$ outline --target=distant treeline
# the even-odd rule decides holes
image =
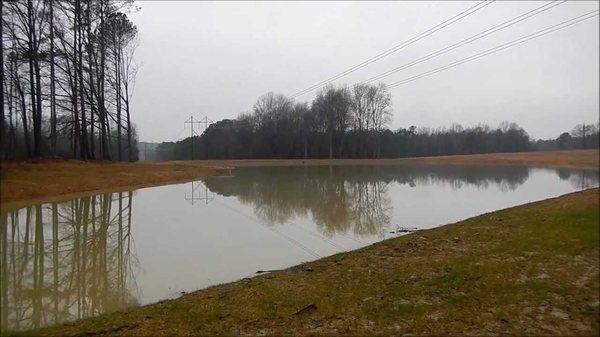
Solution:
[[[557,139],[543,140],[539,140],[535,142],[534,147],[536,150],[543,151],[555,150],[576,149],[598,149],[600,141],[599,136],[600,124],[595,125],[593,124],[578,124],[573,128],[571,132],[564,132]]]
[[[259,98],[251,112],[242,114],[236,119],[225,119],[212,124],[199,136],[187,138],[177,142],[165,142],[159,144],[153,157],[160,160],[209,159],[292,158],[387,158],[526,151],[565,149],[598,148],[598,127],[590,124],[582,124],[575,127],[571,133],[565,133],[555,140],[532,141],[526,131],[515,123],[502,122],[496,129],[484,124],[473,127],[464,127],[456,123],[449,128],[435,129],[412,127],[389,130],[388,125],[391,121],[391,96],[385,85],[358,84],[351,88],[329,86],[320,91],[310,105],[306,103],[298,103],[282,95],[269,93]]]
[[[73,0],[69,1],[49,0],[13,0],[0,2],[1,68],[0,159],[16,159],[28,157],[57,156],[83,159],[138,160],[137,139],[130,113],[130,102],[137,69],[133,59],[139,31],[126,14],[135,8],[132,0]]]

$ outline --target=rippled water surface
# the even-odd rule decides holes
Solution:
[[[3,210],[1,216],[2,330],[23,330],[108,312],[176,297],[182,293],[254,275],[257,271],[278,269],[360,247],[416,229],[432,228],[483,213],[580,190],[598,185],[598,173],[580,170],[560,170],[519,167],[411,166],[341,166],[337,167],[270,167],[237,169],[228,175],[190,183],[143,189],[135,191],[83,197],[64,202],[34,205],[16,210]]]

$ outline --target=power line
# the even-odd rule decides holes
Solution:
[[[552,1],[525,13],[497,25],[463,40],[422,57],[405,64],[372,77],[360,83],[369,83],[388,76],[397,72],[411,67],[438,56],[442,55],[462,46],[469,44],[503,29],[510,27],[520,22],[542,13],[548,10],[564,3],[566,0],[560,1]]]
[[[423,77],[430,76],[434,74],[483,57],[520,44],[528,41],[551,33],[563,29],[594,17],[598,15],[599,10],[595,10],[579,16],[562,22],[509,42],[497,46],[484,51],[451,63],[445,66],[440,67],[390,84],[389,87],[392,88],[414,81]]]
[[[184,127],[178,131],[179,132],[175,135],[176,136],[172,138],[174,141],[178,141],[182,139],[180,137],[182,133],[183,132],[184,132],[186,128],[184,123]]]
[[[331,245],[334,247],[339,249],[339,252],[347,251],[348,249],[336,243],[332,240],[317,232],[313,231],[291,221],[288,221],[287,223],[307,233],[308,234],[318,238]],[[368,243],[345,234],[341,233],[336,233],[363,245],[367,245]],[[253,217],[241,211],[235,210],[221,202],[220,203],[225,206],[229,208],[255,221]],[[277,233],[281,235],[278,231]]]
[[[340,78],[383,58],[401,49],[426,37],[470,15],[491,4],[494,0],[484,0],[454,16],[419,34],[387,50],[344,71],[338,74],[328,78],[309,87],[292,94],[292,98],[298,97],[324,85],[333,80]]]
[[[348,250],[345,248],[338,244],[321,234],[316,232],[310,231],[310,230],[303,227],[302,226],[290,221],[286,222],[299,230],[300,229],[307,233],[320,239],[339,249],[341,251],[340,252]]]
[[[333,80],[340,78],[368,65],[397,51],[432,34],[437,31],[442,29],[483,8],[491,4],[494,0],[489,1],[485,0],[481,2],[431,28],[406,41],[387,50],[340,73],[296,93],[292,95],[292,98],[298,97],[326,84]]]
[[[244,212],[240,211],[235,208],[230,206],[223,202],[221,202],[217,199],[215,199],[215,202],[219,203],[230,210],[248,218],[249,219],[265,227],[271,231],[277,234],[283,238],[287,241],[291,243],[307,253],[317,259],[322,258],[318,254],[298,241],[274,228],[265,225],[261,223],[249,215]]]

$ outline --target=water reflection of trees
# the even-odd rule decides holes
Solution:
[[[469,185],[480,187],[487,187],[492,184],[499,186],[501,190],[513,190],[526,181],[529,175],[529,169],[524,167],[490,167],[394,166],[308,167],[274,167],[246,168],[237,170],[234,177],[223,179],[208,179],[204,182],[210,191],[225,196],[235,196],[243,203],[253,205],[256,215],[264,221],[273,224],[283,224],[298,216],[305,217],[310,216],[325,234],[341,233],[351,231],[356,234],[363,235],[380,234],[389,223],[391,214],[391,202],[388,192],[388,185],[393,182],[407,186],[428,185],[448,185],[456,189]]]
[[[502,191],[511,191],[515,190],[529,178],[529,168],[516,166],[407,166],[405,167],[387,167],[383,169],[385,181],[394,181],[401,184],[406,184],[412,187],[417,186],[427,186],[432,185],[445,186],[449,186],[454,189],[461,189],[467,186],[474,186],[480,188],[487,188],[493,185],[497,186]]]
[[[557,169],[557,174],[561,180],[566,180],[570,183],[573,188],[581,190],[590,188],[598,186],[599,182],[599,175],[598,171],[590,170],[584,170],[562,169]]]
[[[58,204],[54,203],[27,207],[19,210],[1,214],[2,246],[2,331],[22,330],[117,310],[137,304],[133,293],[135,286],[131,271],[134,264],[132,257],[131,218],[132,192],[85,197]]]

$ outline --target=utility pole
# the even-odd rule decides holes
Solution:
[[[214,122],[207,117],[207,116],[202,120],[194,120],[193,116],[191,116],[190,119],[185,121],[184,125],[189,123],[190,125],[191,137],[191,160],[194,160],[194,151],[193,149],[194,145],[194,141],[193,137],[198,135],[194,130],[194,125],[197,124],[204,124],[204,129],[205,131],[208,126],[208,125],[213,123]]]

